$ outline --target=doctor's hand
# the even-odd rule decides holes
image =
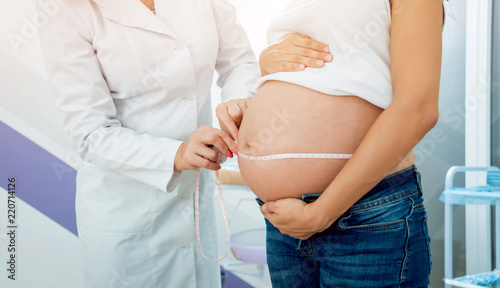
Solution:
[[[221,129],[230,135],[235,140],[237,140],[239,128],[244,114],[248,106],[250,99],[244,98],[240,99],[231,100],[227,102],[219,104],[216,109],[216,113]]]
[[[233,157],[232,151],[236,150],[236,144],[226,132],[209,126],[202,126],[191,135],[189,141],[181,144],[175,157],[174,170],[178,171],[187,170],[195,170],[198,168],[203,168],[213,170],[217,170],[221,168],[217,162],[218,156],[218,152],[210,147],[216,147],[220,152],[229,157]]]
[[[288,33],[283,36],[278,43],[272,45],[262,51],[259,58],[262,77],[272,73],[294,71],[301,71],[308,67],[318,68],[323,67],[325,62],[331,62],[333,58],[328,45],[314,40],[307,36],[296,33]]]
[[[306,240],[315,234],[323,231],[330,227],[334,221],[328,218],[315,207],[315,202],[308,204],[299,199],[293,198],[287,198],[272,202],[268,202],[259,208],[268,221],[282,233],[297,239]]]

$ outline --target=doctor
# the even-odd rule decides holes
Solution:
[[[84,277],[87,287],[220,287],[220,267],[203,259],[195,243],[193,195],[196,168],[219,169],[216,159],[217,153],[207,146],[215,146],[223,153],[231,157],[237,146],[227,133],[210,127],[212,118],[210,92],[215,67],[219,74],[218,85],[222,87],[222,102],[238,98],[249,98],[259,74],[259,69],[244,32],[238,22],[230,0],[164,0],[148,1],[130,0],[69,0],[40,32],[42,49],[50,82],[54,89],[57,104],[64,117],[64,127],[77,151],[84,161],[78,170],[76,208],[78,229],[84,260]],[[212,259],[217,257],[212,197],[214,191],[213,172],[201,170],[201,235],[205,251]],[[221,106],[227,112],[229,108],[247,103],[245,99],[231,101]]]

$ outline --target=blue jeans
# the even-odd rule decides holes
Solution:
[[[282,234],[266,218],[267,234],[267,259],[273,288],[312,287],[347,287],[351,288],[370,287],[428,287],[431,266],[427,218],[423,203],[419,172],[412,166],[386,177],[348,210],[332,225],[324,231],[316,234],[309,239],[303,241]],[[320,194],[306,194],[301,198],[309,204],[318,198]],[[258,199],[260,205],[264,203]]]

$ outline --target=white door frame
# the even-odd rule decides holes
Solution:
[[[491,166],[491,68],[492,22],[492,0],[467,0],[466,15],[466,120],[465,130],[466,166]],[[492,270],[491,219],[490,206],[482,206],[468,205],[466,209],[466,274],[473,274]],[[484,180],[485,176],[478,173],[466,173],[466,187],[486,184]]]

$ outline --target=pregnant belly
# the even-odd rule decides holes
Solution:
[[[250,156],[260,156],[284,153],[319,153],[352,154],[356,149],[378,116],[382,113],[382,109],[356,96],[336,96],[328,95],[300,86],[278,81],[268,81],[258,91],[247,109],[239,130],[238,145],[239,151]],[[322,193],[333,180],[347,162],[345,159],[285,159],[265,161],[246,160],[239,156],[238,160],[241,173],[250,189],[264,202],[293,197],[298,199],[302,194],[315,193]]]

